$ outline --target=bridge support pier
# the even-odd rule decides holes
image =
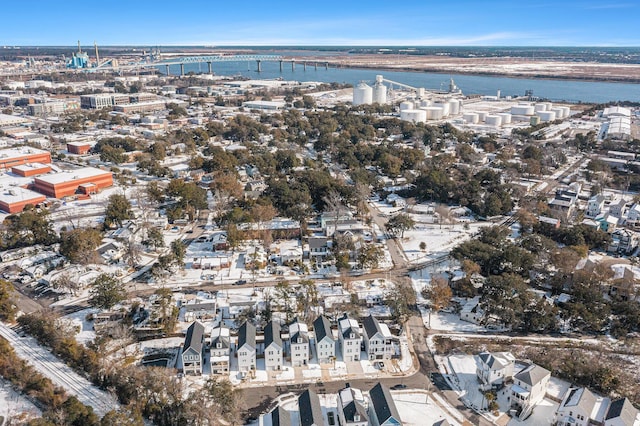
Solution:
[[[210,61],[207,62],[208,68],[208,73],[211,74],[212,74],[212,62]]]
[[[295,71],[295,60],[292,60],[291,63],[292,71]]]
[[[318,65],[316,61],[314,64],[315,71],[317,71],[317,67]]]
[[[281,59],[279,62],[279,69],[282,74],[283,68],[283,62]]]
[[[182,62],[180,65],[180,75],[183,76],[184,76],[184,65]]]
[[[325,62],[325,70],[328,70],[329,66],[328,62]]]
[[[257,61],[257,72],[261,72],[261,60],[257,60],[256,63]]]
[[[305,60],[303,63],[303,70],[306,71],[307,67],[307,63]]]
[[[165,65],[166,75],[169,76],[170,74],[170,67],[169,65]]]

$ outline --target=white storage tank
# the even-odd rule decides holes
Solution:
[[[488,114],[486,113],[488,112],[478,112],[479,122],[483,122],[485,121]]]
[[[410,110],[414,109],[414,103],[411,101],[404,101],[400,103],[400,110],[401,112],[405,110]]]
[[[571,114],[571,112],[570,107],[564,106],[560,106],[562,107],[558,107],[562,110],[562,118],[566,118],[570,116]]]
[[[433,106],[429,106],[431,107],[428,107],[420,108],[425,111],[427,119],[430,120],[437,120],[442,119],[444,115],[443,113],[443,109],[441,107]]]
[[[431,100],[421,100],[420,103],[420,107],[428,107],[432,105],[432,104]]]
[[[500,116],[496,115],[488,115],[485,117],[485,121],[487,125],[490,125],[498,127],[502,125],[502,119]]]
[[[450,109],[450,114],[453,115],[458,115],[460,112],[460,101],[456,99],[453,99],[449,101]]]
[[[536,115],[541,118],[539,119],[543,122],[547,122],[556,120],[556,112],[554,111],[540,111],[536,113]]]
[[[353,95],[353,105],[371,104],[373,97],[373,90],[370,86],[363,82],[361,82],[354,88]]]
[[[535,111],[535,110],[534,106],[530,105],[515,105],[511,107],[511,114],[514,115],[522,115],[529,116],[534,115]]]
[[[498,113],[497,116],[501,117],[502,123],[503,124],[510,124],[512,121],[512,117],[510,113]]]
[[[401,110],[400,115],[401,120],[407,121],[415,123],[421,122],[425,122],[427,118],[427,114],[426,111],[419,109],[404,109],[406,110]]]
[[[442,115],[443,117],[447,117],[450,113],[450,106],[449,102],[436,102],[432,105],[435,107],[438,107],[442,109]]]
[[[543,103],[538,103],[540,104],[536,104],[534,108],[535,108],[535,112],[547,111],[547,105]]]
[[[375,103],[382,104],[386,104],[387,102],[387,88],[382,82],[376,81],[376,82],[373,88],[373,95],[372,102]]]
[[[466,121],[464,122],[476,124],[479,122],[479,115],[476,113],[464,113],[463,115],[463,119]]]

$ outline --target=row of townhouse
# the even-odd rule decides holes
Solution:
[[[403,424],[392,396],[388,388],[379,382],[369,391],[367,399],[361,390],[347,386],[338,392],[337,399],[337,415],[340,425],[345,426],[399,426]],[[291,426],[297,424],[301,426],[321,426],[335,424],[335,419],[330,419],[331,415],[327,409],[323,409],[319,395],[308,389],[298,396],[297,416],[293,416],[291,412],[279,406],[270,412],[262,416],[259,421],[259,426]],[[292,421],[295,417],[299,418],[299,422]]]
[[[370,315],[363,320],[363,327],[354,319],[345,314],[338,320],[338,339],[335,338],[330,322],[325,316],[320,316],[313,322],[316,355],[319,363],[330,363],[335,361],[339,349],[343,360],[347,362],[360,361],[363,347],[369,360],[380,360],[391,359],[395,352],[396,342],[386,325],[379,323],[377,319]],[[182,353],[183,373],[202,375],[206,349],[210,351],[211,374],[224,374],[229,372],[229,360],[232,350],[229,329],[225,327],[214,328],[211,333],[210,344],[206,346],[204,325],[197,321],[190,325],[187,331]],[[256,326],[249,322],[243,322],[238,331],[236,353],[239,371],[245,373],[255,370],[260,349],[256,337]],[[281,324],[271,320],[264,329],[263,353],[265,362],[265,370],[270,371],[283,369],[286,346],[282,339]],[[297,320],[289,325],[288,352],[292,367],[307,366],[311,358],[311,341],[307,325]]]

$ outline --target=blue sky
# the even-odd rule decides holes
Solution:
[[[131,0],[32,0],[28,2],[7,0],[0,7],[0,45],[74,45],[79,38],[86,46],[96,41],[101,45],[348,45],[419,45],[536,46],[640,46],[640,0],[523,0],[443,0],[363,1],[357,0],[239,1],[199,0],[165,1]]]

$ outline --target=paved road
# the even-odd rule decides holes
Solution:
[[[46,349],[41,346],[32,337],[21,337],[12,329],[5,324],[0,323],[0,336],[6,339],[14,349],[17,355],[31,365],[39,372],[52,381],[56,386],[60,386],[68,393],[77,397],[83,404],[93,407],[94,411],[101,417],[107,412],[118,407],[117,403],[111,395],[97,388],[86,379],[79,375],[63,362],[53,355]]]

